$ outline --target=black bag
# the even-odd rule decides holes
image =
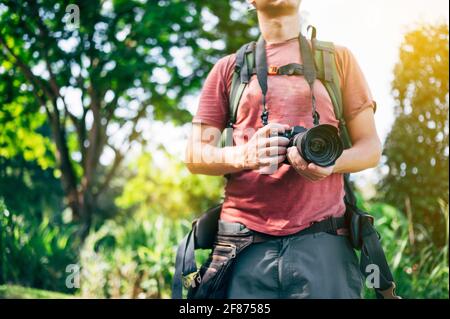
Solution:
[[[196,225],[194,234],[195,244],[196,249],[212,249],[217,235],[218,229],[218,223],[220,215],[222,208],[222,204],[219,204],[206,212],[195,221],[194,222]]]
[[[183,239],[179,245],[177,251],[175,265],[175,270],[172,288],[172,299],[181,299],[183,287],[188,288],[192,286],[196,286],[200,283],[195,281],[199,279],[197,267],[195,259],[195,249],[213,249],[216,240],[218,229],[218,222],[223,204],[220,204],[207,211],[197,219],[193,221],[191,230]],[[206,270],[206,264],[201,270],[203,274]]]
[[[381,238],[374,226],[374,220],[373,216],[357,207],[357,201],[349,180],[349,175],[345,173],[344,177],[345,197],[344,199],[346,207],[346,218],[349,228],[349,239],[353,248],[361,251],[360,264],[360,270],[366,278],[371,273],[367,270],[369,265],[376,265],[379,270],[379,287],[374,288],[378,299],[402,299],[396,295],[395,292],[396,287],[393,276],[388,265],[385,254],[380,242]]]
[[[188,289],[188,299],[225,299],[229,280],[228,280],[237,255],[240,253],[253,242],[253,232],[247,229],[239,233],[228,233],[220,231],[216,234],[213,245],[213,249],[207,261],[194,276]]]

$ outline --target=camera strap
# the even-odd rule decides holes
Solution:
[[[268,90],[268,69],[266,53],[266,42],[261,35],[256,45],[255,59],[256,63],[256,71],[257,77],[262,93],[262,104],[263,108],[261,116],[262,123],[265,127],[268,123],[268,119],[269,113],[266,106],[266,98]]]
[[[268,77],[269,70],[267,62],[266,45],[264,38],[261,35],[256,45],[255,57],[257,78],[262,92],[262,110],[261,119],[264,126],[268,125],[269,112],[267,108]],[[310,88],[312,108],[312,113],[314,126],[318,126],[320,118],[316,108],[316,101],[314,93],[314,84],[317,77],[317,73],[314,61],[313,53],[308,41],[301,33],[299,36],[300,51],[303,62],[303,74]]]
[[[314,126],[318,126],[320,117],[316,109],[316,101],[314,91],[314,84],[317,77],[317,73],[316,68],[314,63],[314,59],[312,51],[307,39],[301,33],[299,38],[300,44],[300,49],[304,67],[304,76],[308,83],[310,87],[311,100],[312,104],[312,114],[313,118]]]

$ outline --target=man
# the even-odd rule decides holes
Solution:
[[[310,88],[304,76],[269,76],[266,104],[269,115],[269,125],[263,126],[260,116],[262,108],[262,93],[257,77],[253,75],[240,101],[237,117],[233,132],[234,147],[217,148],[217,142],[229,119],[229,94],[236,58],[234,54],[219,60],[207,78],[202,91],[198,111],[193,121],[194,131],[187,152],[187,166],[192,173],[218,176],[228,175],[220,224],[224,227],[236,227],[272,236],[270,240],[250,246],[237,256],[229,282],[227,298],[357,298],[361,297],[362,283],[357,258],[346,237],[325,232],[292,236],[316,223],[332,217],[341,217],[345,214],[343,173],[353,173],[377,166],[382,152],[381,144],[375,128],[374,117],[376,106],[363,74],[351,52],[344,47],[336,46],[336,61],[340,77],[345,118],[353,146],[345,151],[333,166],[324,168],[305,161],[300,155],[296,147],[287,148],[288,140],[277,135],[290,127],[301,125],[309,128],[313,126]],[[293,63],[303,64],[298,39],[300,31],[299,0],[247,0],[256,8],[262,36],[266,44],[267,64],[271,66],[281,66]],[[314,91],[320,123],[338,126],[330,97],[320,80],[315,82]],[[267,166],[277,169],[267,173]],[[291,165],[284,164],[286,157]]]

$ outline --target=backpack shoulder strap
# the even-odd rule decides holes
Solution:
[[[229,117],[227,127],[222,135],[221,144],[222,147],[228,146],[232,146],[232,128],[236,121],[239,104],[244,91],[248,85],[251,77],[254,72],[255,64],[255,42],[250,42],[241,47],[236,54],[236,61],[229,97]]]
[[[343,107],[344,108],[341,91],[340,78],[337,69],[335,54],[335,48],[334,43],[330,42],[320,41],[314,38],[313,37],[312,42],[316,66],[318,73],[318,77],[322,82],[327,90],[332,101],[336,118],[338,119],[340,132],[344,146],[346,149],[352,146],[351,140],[349,135],[344,117]]]

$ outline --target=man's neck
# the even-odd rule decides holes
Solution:
[[[263,13],[258,13],[258,17],[260,29],[263,37],[268,44],[280,43],[293,38],[297,37],[300,33],[300,15],[298,14],[274,17],[268,16]]]

